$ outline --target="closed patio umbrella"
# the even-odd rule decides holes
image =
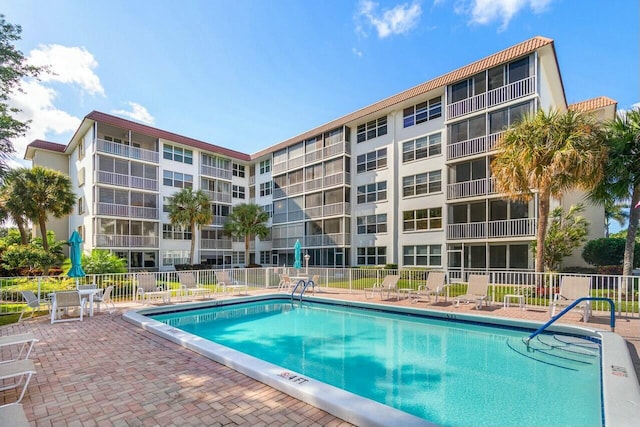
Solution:
[[[293,267],[299,270],[301,267],[301,245],[299,241],[300,240],[297,240],[294,246],[294,253],[295,259]]]
[[[81,261],[81,253],[80,244],[83,242],[78,232],[74,231],[67,242],[70,246],[70,258],[72,266],[67,275],[72,278],[76,278],[76,284],[78,284],[78,278],[85,276],[85,272],[82,268]]]

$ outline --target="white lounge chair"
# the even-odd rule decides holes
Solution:
[[[417,302],[421,297],[426,297],[429,303],[431,302],[431,296],[435,296],[435,302],[438,303],[438,296],[444,292],[445,288],[445,273],[432,271],[428,273],[427,281],[425,285],[420,285],[417,291],[411,295],[413,303]]]
[[[21,384],[24,384],[17,400],[15,403],[19,403],[25,394],[27,387],[33,374],[36,374],[35,366],[32,360],[26,359],[22,359],[0,364],[0,384],[4,384],[0,389],[2,391],[20,387]]]
[[[156,282],[156,278],[155,274],[137,274],[137,280],[136,299],[138,295],[143,302],[153,299],[160,299],[164,302],[170,302],[172,292],[163,290]]]
[[[41,302],[38,298],[33,291],[26,290],[20,291],[27,304],[23,309],[18,320],[20,323],[27,309],[32,309],[31,314],[29,318],[33,317],[36,311],[39,311],[41,307]]]
[[[103,292],[93,295],[93,302],[98,304],[98,313],[101,309],[101,304],[104,303],[108,311],[111,315],[116,309],[114,302],[111,298],[111,294],[113,290],[114,286],[110,285],[105,288]],[[111,307],[110,309],[109,304]]]
[[[589,297],[591,286],[589,277],[582,277],[566,276],[562,278],[559,293],[555,294],[550,304],[550,316],[553,317],[557,307],[564,307],[568,306],[578,299],[584,297]],[[583,321],[588,322],[591,312],[591,301],[583,301],[574,308],[583,310]]]
[[[197,283],[195,274],[190,271],[182,271],[177,273],[182,290],[184,295],[188,295],[191,294],[195,296],[202,295],[202,299],[204,299],[205,295],[211,295],[211,291],[209,288],[199,287]]]
[[[38,340],[33,333],[28,332],[14,335],[2,336],[0,338],[0,347],[20,346],[19,352],[13,359],[1,360],[0,363],[5,363],[10,362],[16,360],[24,359],[28,359],[34,345]]]
[[[83,319],[85,299],[81,299],[79,292],[77,291],[63,291],[59,292],[55,292],[52,300],[51,323],[73,321],[77,320],[82,321]],[[62,319],[63,312],[68,312],[68,308],[79,308],[80,317],[71,317],[66,319]]]
[[[29,427],[30,425],[27,419],[23,409],[22,404],[17,403],[5,404],[7,405],[0,406],[0,426],[23,427]]]
[[[476,305],[475,308],[479,310],[484,300],[486,306],[488,303],[487,296],[488,298],[489,275],[469,275],[468,282],[467,293],[463,295],[457,296],[453,299],[455,307],[458,307],[461,301],[469,302],[474,301]]]
[[[279,289],[290,291],[295,285],[295,283],[291,280],[289,275],[287,274],[281,274],[280,276]]]
[[[385,292],[387,293],[387,299],[390,298],[391,292],[395,292],[397,298],[398,292],[397,285],[399,281],[400,277],[399,275],[387,275],[381,283],[377,283],[372,287],[364,288],[365,298],[369,298],[367,292],[371,293],[371,297],[376,293],[380,293],[380,299],[382,299]]]
[[[245,293],[248,293],[248,285],[239,283],[237,280],[233,280],[227,271],[219,270],[221,271],[216,271],[216,276],[218,280],[218,286],[221,286],[225,295],[228,289],[235,290],[237,294],[240,294],[243,289]]]

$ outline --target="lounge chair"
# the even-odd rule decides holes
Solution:
[[[202,299],[204,299],[205,295],[211,295],[211,290],[207,288],[202,287],[198,287],[195,274],[189,271],[182,271],[177,273],[182,290],[184,295],[188,295],[191,294],[195,296],[198,295],[202,295]]]
[[[137,281],[136,298],[139,296],[142,301],[149,301],[152,299],[160,299],[164,302],[170,302],[172,292],[163,290],[156,282],[156,278],[155,274],[137,274]]]
[[[233,280],[227,271],[219,270],[221,271],[216,271],[216,276],[218,280],[218,286],[221,286],[225,295],[228,289],[235,290],[239,295],[243,289],[245,293],[248,293],[248,284],[240,284],[237,280]]]
[[[29,318],[33,317],[36,311],[39,311],[41,306],[41,302],[38,298],[33,291],[26,290],[20,291],[27,304],[23,309],[18,320],[19,323],[22,319],[27,309],[32,308],[31,314]]]
[[[85,300],[81,298],[78,291],[62,291],[60,292],[55,292],[53,297],[51,315],[51,323],[60,322],[73,321],[77,320],[82,321],[83,317]],[[67,312],[69,308],[77,308],[81,309],[79,311],[79,317],[71,317],[66,319],[62,319],[62,313]]]
[[[429,303],[431,302],[431,295],[435,296],[435,302],[438,303],[438,296],[444,292],[445,288],[445,272],[429,272],[426,284],[419,286],[417,291],[411,295],[413,303],[417,302],[421,297],[426,297]]]
[[[480,309],[483,300],[487,306],[488,304],[487,295],[488,297],[489,275],[469,275],[468,282],[467,293],[463,295],[457,296],[453,299],[455,307],[459,307],[460,301],[464,301],[467,303],[473,301],[476,303],[476,309]]]
[[[28,332],[14,335],[2,336],[0,338],[0,347],[19,346],[21,347],[17,355],[13,359],[1,360],[0,363],[5,363],[10,362],[16,360],[24,359],[28,359],[34,345],[38,340],[33,333]]]
[[[26,359],[22,359],[0,364],[0,384],[4,384],[0,389],[2,391],[20,387],[21,384],[24,384],[17,400],[15,403],[19,403],[25,394],[27,387],[33,374],[36,374],[35,366],[32,360]]]
[[[291,280],[289,275],[287,274],[281,274],[280,276],[279,289],[287,290],[288,291],[292,290],[295,285],[295,283]]]
[[[387,294],[387,299],[390,298],[391,292],[395,292],[397,297],[398,293],[397,285],[399,281],[400,277],[399,275],[387,275],[381,283],[377,283],[372,287],[364,289],[365,298],[369,298],[367,291],[372,295],[379,292],[381,300],[383,297],[383,293],[386,292]]]
[[[571,304],[578,299],[584,297],[589,297],[591,286],[589,277],[580,277],[566,276],[562,278],[559,293],[555,294],[550,304],[550,316],[553,317],[557,307],[565,307]],[[591,312],[591,301],[583,301],[574,308],[583,309],[583,321],[588,322]]]
[[[98,312],[102,311],[101,310],[101,304],[104,303],[110,315],[116,310],[114,302],[111,298],[111,294],[113,290],[114,286],[110,284],[102,293],[94,294],[93,297],[93,302],[98,304]],[[111,305],[111,308],[108,306]]]
[[[7,405],[0,406],[0,426],[23,427],[29,427],[30,425],[27,419],[23,409],[22,404],[17,403],[5,404]]]

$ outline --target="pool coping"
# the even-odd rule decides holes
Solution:
[[[130,323],[207,357],[309,404],[313,405],[346,421],[361,426],[385,426],[394,425],[417,426],[438,426],[424,419],[310,378],[224,346],[196,336],[150,318],[145,315],[258,301],[290,299],[290,294],[271,294],[265,295],[239,297],[232,300],[215,300],[177,304],[169,306],[147,307],[123,313],[123,318]],[[548,330],[555,332],[576,334],[596,338],[602,342],[602,372],[603,402],[605,422],[608,426],[635,426],[634,421],[640,418],[640,386],[624,339],[615,333],[587,327],[562,324],[554,324]],[[465,321],[536,330],[543,322],[462,313],[453,313],[410,307],[392,306],[370,302],[338,300],[313,296],[304,297],[305,301],[372,309],[381,311],[420,315],[451,320]]]

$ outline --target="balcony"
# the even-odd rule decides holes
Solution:
[[[120,187],[126,187],[146,190],[151,191],[158,191],[159,184],[157,180],[115,173],[103,171],[96,171],[96,182],[102,184],[112,185]]]
[[[458,101],[447,106],[447,120],[451,120],[464,115],[469,114],[488,108],[527,96],[535,93],[536,89],[536,76],[529,77],[506,85],[475,96]]]
[[[452,240],[474,239],[497,238],[531,237],[535,236],[536,230],[536,222],[535,218],[521,218],[517,219],[499,220],[485,222],[451,224],[447,225],[447,239]]]
[[[232,171],[229,169],[224,169],[207,165],[200,165],[200,171],[201,175],[229,180],[229,182],[232,178]]]
[[[225,226],[223,225],[227,222],[228,218],[227,216],[214,215],[210,224],[210,225],[217,226]]]
[[[496,149],[497,143],[503,132],[498,132],[487,136],[483,136],[447,145],[447,160],[451,160],[473,155],[485,153]]]
[[[305,219],[344,215],[350,215],[350,203],[342,202],[343,203],[338,203],[306,208],[302,210],[291,212],[278,213],[273,215],[272,223],[277,224],[296,221],[300,221]]]
[[[130,247],[143,248],[159,248],[159,238],[150,236],[128,235],[97,234],[94,237],[94,245],[97,247],[118,247],[118,248],[122,247],[126,248]]]
[[[158,208],[142,207],[109,203],[102,203],[98,202],[96,205],[97,209],[96,208],[97,215],[111,216],[146,219],[157,220],[158,218],[159,212]]]
[[[202,190],[203,192],[211,201],[216,202],[231,203],[232,199],[232,197],[230,193],[217,192],[214,191]]]
[[[273,249],[292,249],[294,246],[297,240],[299,240],[303,248],[327,246],[343,246],[350,245],[350,235],[342,233],[337,233],[333,234],[312,235],[301,238],[281,238],[273,239],[272,246]]]
[[[159,163],[159,152],[135,147],[101,139],[96,139],[95,142],[97,152],[120,156],[153,163]]]
[[[447,185],[447,200],[452,200],[470,197],[482,196],[496,193],[495,186],[495,177],[485,178],[476,180],[460,182]]]
[[[288,186],[274,189],[273,194],[273,199],[279,199],[291,196],[314,191],[325,188],[328,188],[340,185],[350,185],[350,173],[340,172],[335,174],[330,175],[320,178],[305,181],[301,183],[289,184]]]
[[[200,248],[203,250],[232,249],[232,241],[229,239],[200,239]]]
[[[272,176],[277,175],[288,172],[286,171],[297,169],[306,165],[317,163],[322,160],[344,154],[350,154],[350,143],[345,141],[344,141],[327,146],[321,149],[312,151],[300,156],[273,164],[272,167]]]

